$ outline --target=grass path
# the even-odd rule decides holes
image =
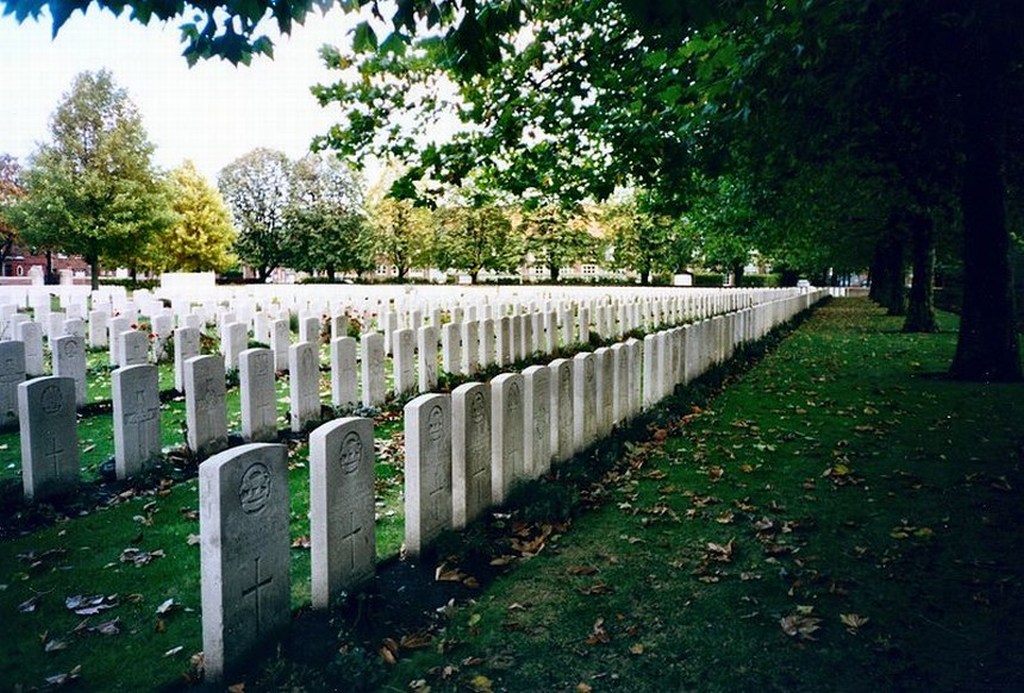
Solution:
[[[392,667],[387,689],[551,691],[656,690],[1020,690],[1024,682],[1024,536],[1021,532],[1024,441],[1024,386],[955,383],[941,378],[955,347],[955,318],[944,315],[942,334],[901,335],[900,320],[886,317],[865,300],[834,300],[702,410],[690,409],[654,432],[654,442],[635,447],[623,468],[605,478],[601,491],[610,501],[577,519],[569,533],[550,539],[544,550],[489,586],[473,604],[458,608],[434,645]]]

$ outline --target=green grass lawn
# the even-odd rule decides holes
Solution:
[[[941,378],[955,347],[955,317],[942,315],[942,334],[908,335],[864,300],[831,301],[755,367],[734,377],[720,395],[706,402],[701,386],[682,393],[655,417],[646,440],[627,444],[617,467],[584,481],[574,493],[590,510],[576,514],[568,527],[545,521],[535,508],[504,521],[507,536],[477,549],[510,564],[426,634],[396,631],[385,640],[353,646],[343,641],[334,688],[465,690],[996,690],[1019,689],[1024,677],[1021,510],[1024,386],[953,383]],[[0,690],[43,685],[47,677],[77,670],[84,690],[145,690],[181,683],[200,647],[198,549],[188,539],[199,531],[195,480],[165,486],[0,544]],[[309,602],[308,487],[304,443],[291,451],[293,607]],[[399,470],[386,462],[378,464],[378,553],[394,555],[402,541]],[[323,687],[324,674],[307,678],[271,660],[271,673],[255,671],[245,690]],[[64,603],[69,596],[117,594],[115,607],[92,616],[76,615]],[[141,566],[127,561],[129,547],[157,554]],[[401,425],[393,418],[376,429],[378,439],[387,440]],[[533,500],[557,496],[542,481]]]
[[[401,650],[399,664],[390,670],[387,689],[552,691],[779,690],[1019,690],[1024,680],[1024,536],[1021,532],[1024,440],[1024,386],[956,383],[941,378],[955,347],[955,317],[942,315],[942,334],[901,335],[899,318],[888,318],[864,300],[839,300],[820,310],[775,351],[699,410],[679,402],[680,411],[600,484],[608,502],[578,518],[569,531],[488,587],[473,603],[456,609],[428,650]]]

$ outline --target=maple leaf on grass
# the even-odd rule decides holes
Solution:
[[[821,619],[812,615],[813,607],[809,607],[799,606],[795,612],[780,619],[780,626],[786,634],[791,637],[796,637],[802,640],[816,640],[813,634],[820,629]]]
[[[869,618],[856,614],[840,614],[840,620],[846,628],[848,633],[855,635],[859,632],[859,629],[866,625],[870,620]]]

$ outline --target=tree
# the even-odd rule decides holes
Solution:
[[[442,269],[449,268],[468,273],[473,284],[477,283],[479,273],[483,270],[502,272],[514,270],[522,260],[522,247],[519,239],[513,232],[512,225],[505,211],[493,203],[464,191],[453,200],[437,208],[434,213],[436,236],[434,245],[436,264]]]
[[[570,216],[569,212],[557,204],[547,204],[523,211],[521,225],[527,251],[538,261],[549,270],[551,281],[557,282],[562,268],[578,262],[590,260],[595,261],[600,257],[598,240],[587,231],[584,220],[577,216]]]
[[[116,86],[109,71],[79,74],[50,119],[51,142],[43,144],[32,156],[24,175],[26,196],[10,210],[25,243],[31,246],[81,255],[90,264],[93,289],[98,288],[100,260],[137,267],[153,235],[167,228],[174,220],[166,190],[159,180],[151,161],[153,147],[148,140],[139,113],[125,91]]]
[[[284,215],[289,237],[290,263],[293,268],[311,272],[324,271],[333,282],[337,271],[362,273],[373,266],[372,240],[365,215],[363,193],[360,179],[350,168],[333,155],[310,154],[295,163],[291,171],[290,199]]]
[[[6,259],[10,254],[18,237],[17,231],[14,225],[7,219],[6,208],[12,205],[24,195],[24,190],[20,182],[20,173],[21,169],[16,158],[7,154],[0,154],[0,271],[4,266]]]
[[[694,250],[692,239],[686,229],[690,221],[658,213],[656,201],[648,191],[634,191],[628,198],[608,205],[602,211],[602,222],[611,241],[613,250],[613,265],[618,268],[636,271],[640,276],[640,284],[645,285],[650,283],[652,274],[659,272],[678,272],[684,270],[691,260]]]
[[[424,207],[417,206],[410,200],[385,197],[370,206],[369,219],[374,241],[373,246],[378,257],[384,262],[395,267],[398,281],[403,282],[411,269],[428,265],[430,260],[432,237],[431,233],[430,212]]]
[[[265,282],[273,270],[287,262],[289,255],[287,246],[288,236],[285,220],[285,212],[290,196],[291,164],[285,153],[258,147],[229,164],[218,175],[218,188],[231,209],[238,235],[235,244],[235,252],[241,261],[255,270],[261,282]]]
[[[231,252],[237,234],[232,224],[230,211],[217,189],[208,182],[195,168],[191,161],[186,161],[171,173],[169,179],[174,211],[178,217],[176,223],[154,239],[152,253],[161,271],[201,272],[205,271],[224,272],[236,261]]]

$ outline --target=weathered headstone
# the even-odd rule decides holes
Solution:
[[[289,347],[289,381],[291,430],[296,433],[304,431],[310,424],[320,421],[319,369],[317,345],[309,342],[301,342]]]
[[[220,451],[228,445],[227,429],[225,373],[223,360],[219,356],[203,355],[187,359],[184,364],[184,378],[186,413],[187,443],[189,448],[201,459]]]
[[[551,397],[552,431],[551,448],[554,462],[564,462],[570,459],[575,452],[574,415],[575,399],[574,364],[572,360],[559,358],[550,362],[548,367],[552,374]]]
[[[462,367],[463,373],[470,376],[476,373],[479,369],[481,349],[479,342],[479,323],[474,320],[469,320],[461,324]]]
[[[596,360],[593,353],[585,352],[574,355],[574,445],[577,452],[584,450],[594,443],[597,439],[597,402],[596,379]]]
[[[346,336],[342,336],[331,340],[330,347],[331,371],[331,391],[332,403],[334,407],[343,408],[354,407],[358,401],[358,385],[359,377],[357,369],[357,344],[354,338]]]
[[[393,371],[395,387],[395,391],[399,396],[412,391],[416,386],[415,359],[415,332],[411,329],[403,329],[394,331],[393,340]]]
[[[280,319],[270,321],[270,345],[275,357],[275,368],[278,372],[288,370],[289,362],[290,333],[288,320]]]
[[[74,382],[72,378],[56,376],[35,378],[17,385],[21,448],[23,489],[26,500],[36,501],[73,491],[77,488],[80,478],[79,456],[76,417]]]
[[[115,468],[118,479],[126,479],[142,473],[161,456],[160,405],[157,367],[153,365],[134,365],[114,370],[111,375],[115,461]]]
[[[80,318],[69,318],[64,320],[60,330],[57,334],[51,335],[51,342],[58,337],[63,336],[75,336],[82,339],[84,349],[85,340],[87,332],[87,326],[84,320]]]
[[[125,367],[135,365],[145,365],[148,361],[149,342],[147,334],[137,330],[131,329],[118,333],[115,338],[118,344],[119,360],[119,367]]]
[[[107,312],[103,310],[94,310],[89,313],[88,330],[89,346],[92,348],[101,348],[108,346],[108,328],[109,316]]]
[[[314,608],[327,609],[340,596],[373,576],[376,550],[375,533],[374,476],[374,443],[372,419],[351,417],[334,420],[315,429],[309,438],[312,602]]]
[[[71,377],[75,382],[75,400],[77,408],[85,405],[87,397],[87,365],[84,340],[77,336],[67,335],[54,338],[52,342],[53,347],[52,356],[52,367],[53,375]]]
[[[449,323],[441,326],[441,351],[442,363],[441,367],[444,372],[454,374],[460,372],[460,358],[459,325],[454,323]]]
[[[597,415],[596,430],[596,438],[604,438],[610,434],[614,421],[613,388],[612,384],[613,374],[611,350],[605,346],[594,350],[596,393],[596,411]]]
[[[413,399],[404,407],[406,456],[405,465],[405,548],[410,555],[416,557],[442,532],[452,527],[452,483],[450,402],[448,394],[424,394]]]
[[[112,366],[119,367],[123,365],[121,353],[123,342],[117,338],[121,333],[132,329],[131,322],[128,318],[118,315],[108,320],[107,324],[108,328],[109,362]]]
[[[495,342],[495,324],[493,320],[489,318],[485,318],[479,322],[480,366],[485,369],[496,363]]]
[[[199,466],[199,485],[203,650],[206,681],[220,685],[237,672],[243,662],[289,624],[291,616],[289,506],[286,445],[253,443],[244,445],[211,457]]]
[[[26,380],[24,343],[17,341],[2,341],[0,345],[0,426],[5,427],[10,426],[18,422],[19,418],[18,405],[18,386]]]
[[[232,322],[224,325],[222,329],[222,337],[221,352],[225,361],[225,366],[227,370],[234,370],[238,368],[238,362],[239,354],[248,347],[248,329],[246,323],[236,322]]]
[[[508,316],[502,316],[495,322],[496,332],[496,343],[497,363],[503,367],[512,363],[514,356],[512,347],[511,320]]]
[[[654,406],[658,400],[657,364],[658,360],[658,342],[655,334],[649,334],[644,337],[643,344],[643,352],[642,375],[643,408],[647,410]]]
[[[45,371],[42,328],[39,323],[32,321],[24,321],[17,324],[15,328],[15,339],[24,344],[25,374],[30,377],[43,375]]]
[[[152,324],[152,331],[154,335],[153,352],[154,350],[154,361],[158,363],[165,362],[168,358],[168,351],[167,346],[170,342],[173,332],[173,315],[169,313],[164,313],[153,317]]]
[[[265,348],[244,349],[239,355],[239,376],[242,437],[249,442],[264,442],[276,440],[278,433],[275,380],[274,357],[272,350]]]
[[[307,315],[301,317],[299,321],[299,342],[308,342],[318,346],[320,344],[321,328],[321,323],[319,318],[314,315]]]
[[[491,415],[490,388],[484,383],[466,383],[455,388],[451,394],[452,417],[452,490],[454,527],[459,530],[474,520],[490,506],[492,493],[491,470]]]
[[[348,337],[349,325],[349,319],[347,314],[342,313],[332,315],[330,320],[331,330],[331,340]]]
[[[551,372],[548,367],[538,365],[525,368],[522,374],[524,382],[524,423],[525,439],[524,443],[525,463],[525,473],[528,478],[535,478],[547,474],[551,464]]]
[[[184,365],[187,360],[200,354],[200,333],[197,328],[181,327],[174,330],[174,369],[175,389],[179,392],[184,392],[185,385],[184,370]]]
[[[502,373],[491,380],[492,470],[491,474],[492,488],[492,501],[497,505],[502,505],[514,485],[525,477],[524,440],[524,431],[523,376],[515,373]]]
[[[624,343],[616,343],[611,346],[612,376],[612,385],[613,412],[612,421],[613,425],[619,425],[630,417],[631,413],[629,407],[630,397],[628,371],[628,346]]]
[[[377,333],[364,333],[361,337],[361,352],[362,398],[363,405],[369,407],[377,407],[385,402],[385,387],[384,364],[385,351],[384,344],[384,335]]]
[[[437,329],[431,325],[419,328],[417,336],[417,357],[418,389],[420,393],[429,392],[435,389],[438,383],[438,356]]]

